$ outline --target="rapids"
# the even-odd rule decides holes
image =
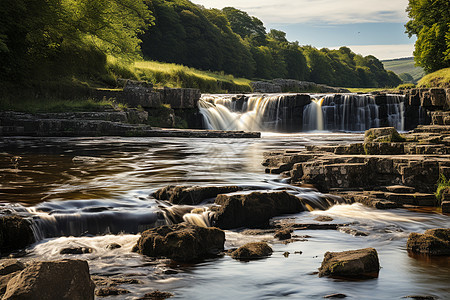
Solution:
[[[155,289],[170,291],[179,299],[269,299],[288,297],[295,299],[320,299],[325,295],[339,292],[347,294],[349,299],[396,299],[413,294],[432,295],[445,299],[449,292],[450,262],[449,258],[426,258],[409,256],[406,250],[406,240],[409,232],[421,232],[430,228],[450,226],[450,217],[432,212],[416,212],[400,209],[380,211],[357,204],[330,205],[322,200],[321,194],[311,189],[291,186],[277,175],[264,174],[262,152],[283,149],[300,149],[307,145],[347,143],[362,141],[362,134],[334,133],[325,132],[289,134],[263,133],[262,139],[214,139],[108,138],[4,138],[0,140],[0,196],[2,213],[13,211],[33,219],[35,234],[39,241],[27,249],[23,260],[53,260],[65,258],[76,258],[88,260],[92,275],[134,278],[143,283],[121,285],[132,293],[114,299],[134,299]],[[331,223],[351,223],[351,229],[365,232],[369,236],[354,236],[345,232],[330,230],[298,230],[294,232],[302,241],[286,244],[276,242],[271,234],[247,235],[237,230],[226,231],[226,249],[234,248],[251,241],[267,240],[275,251],[270,258],[247,263],[236,261],[226,256],[191,265],[176,265],[167,261],[147,258],[130,251],[143,229],[172,222],[173,218],[180,217],[189,222],[209,224],[208,203],[192,207],[172,205],[149,196],[154,190],[170,184],[207,185],[238,185],[250,190],[266,190],[287,189],[292,193],[308,199],[310,206],[318,209],[289,216],[300,223],[315,223],[316,216],[325,215],[334,219]],[[316,272],[326,251],[340,251],[373,246],[378,250],[382,269],[378,279],[363,281],[344,281],[317,277]],[[58,252],[65,247],[89,247],[93,252],[74,256]],[[119,243],[121,248],[108,251],[107,246],[112,243]],[[205,210],[202,214],[189,213],[193,208]],[[284,252],[291,252],[286,258]]]

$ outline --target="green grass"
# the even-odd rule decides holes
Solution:
[[[440,203],[442,200],[444,192],[448,190],[450,191],[450,178],[447,180],[445,176],[442,174],[441,173],[437,184],[437,189],[435,193],[436,198]]]
[[[147,80],[154,83],[157,86],[164,86],[186,88],[197,88],[204,92],[218,93],[219,92],[233,92],[238,91],[247,92],[251,91],[250,80],[242,78],[236,78],[231,75],[227,75],[221,72],[221,73],[202,71],[184,66],[170,63],[163,63],[152,61],[139,61],[134,64],[135,71],[140,79]]]
[[[217,72],[203,71],[181,65],[170,63],[164,63],[153,61],[145,61],[127,62],[119,61],[112,57],[108,57],[108,70],[115,79],[120,78],[143,80],[151,82],[157,87],[161,87],[165,86],[175,88],[195,88],[199,89],[204,93],[242,92],[251,92],[250,84],[251,80],[243,78],[235,78],[234,76],[225,74],[222,72]]]
[[[349,90],[353,93],[369,93],[373,92],[387,90],[384,88],[346,88]]]
[[[445,68],[432,73],[428,74],[421,79],[418,83],[418,87],[421,88],[430,88],[435,87],[446,88],[450,88],[450,68]]]
[[[415,66],[414,58],[410,57],[409,58],[405,58],[390,60],[386,60],[382,61],[383,64],[385,69],[388,70],[392,71],[398,75],[402,74],[403,73],[409,73],[413,78],[414,82],[418,82],[424,75],[425,74],[424,70],[420,67]]]
[[[14,111],[28,113],[37,113],[60,112],[70,112],[93,111],[102,111],[106,109],[114,108],[119,110],[125,108],[122,106],[117,104],[110,100],[96,101],[91,99],[75,100],[47,99],[41,99],[37,100],[33,99],[29,99],[20,101],[16,101],[3,98],[4,99],[0,99],[0,111]]]

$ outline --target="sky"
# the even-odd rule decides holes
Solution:
[[[213,0],[191,0],[192,2],[203,5],[207,8],[222,8],[228,6],[238,8],[263,21],[268,32],[272,28],[286,32],[288,40],[297,41],[302,45],[311,45],[318,48],[336,49],[342,46],[347,46],[357,53],[364,55],[373,55],[380,59],[390,59],[413,56],[415,37],[409,39],[405,31],[404,25],[408,20],[407,14],[405,10],[408,4],[408,0],[229,0],[225,1]]]

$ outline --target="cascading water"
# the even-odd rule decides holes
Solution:
[[[308,95],[296,94],[282,94],[273,96],[261,95],[242,96],[238,98],[232,95],[203,95],[198,105],[204,119],[207,128],[215,130],[234,130],[257,131],[293,132],[301,130],[301,122],[304,105],[309,104],[311,100]]]
[[[322,95],[290,94],[281,94],[272,96],[262,95],[241,96],[231,95],[204,95],[199,102],[199,107],[208,129],[225,130],[265,131],[294,132],[319,130],[334,131],[364,131],[370,128],[391,126],[401,131],[405,130],[405,114],[404,95],[381,95],[337,94]]]

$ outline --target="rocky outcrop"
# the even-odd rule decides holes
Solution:
[[[136,137],[153,137],[220,138],[260,138],[260,132],[226,131],[202,130],[191,130],[151,128],[151,126],[142,124],[132,124],[107,120],[108,114],[94,113],[86,113],[88,119],[79,119],[75,117],[70,117],[66,114],[56,114],[36,115],[12,112],[0,112],[0,136],[34,136],[57,137],[66,136],[71,137],[84,136],[113,136]],[[125,116],[120,113],[121,117],[113,120],[120,119]],[[126,119],[131,122],[131,118]]]
[[[220,206],[214,206],[210,209],[215,213],[214,222],[215,226],[224,229],[229,229],[242,227],[253,228],[263,228],[268,226],[270,218],[284,214],[290,214],[304,211],[304,207],[300,199],[284,191],[279,192],[253,192],[244,194],[222,195],[218,195],[214,203]]]
[[[271,255],[273,251],[271,247],[265,242],[254,242],[252,243],[248,243],[240,247],[234,251],[230,254],[232,258],[242,260],[249,260],[263,258]]]
[[[10,252],[24,248],[36,241],[35,240],[30,221],[16,215],[9,215],[0,217],[0,256]]]
[[[274,79],[270,81],[261,81],[251,82],[251,86],[254,92],[269,93],[294,92],[307,92],[330,93],[349,93],[350,91],[346,89],[327,86],[322,84],[318,84],[311,82],[294,80],[292,79]]]
[[[420,126],[412,132],[400,135],[393,127],[387,128],[376,128],[366,131],[364,143],[358,143],[347,145],[306,146],[306,150],[292,150],[272,152],[264,154],[265,159],[262,164],[267,167],[266,172],[279,173],[290,178],[291,183],[313,186],[323,192],[330,191],[341,196],[351,202],[360,202],[370,206],[383,209],[407,206],[435,206],[437,202],[434,195],[437,180],[441,174],[450,178],[450,157],[446,154],[450,153],[450,126],[431,125],[429,126]]]
[[[76,260],[63,260],[61,261],[52,261],[32,262],[9,281],[4,295],[2,299],[65,299],[78,300],[94,299],[94,290],[95,286],[90,277],[88,265],[86,261]]]
[[[127,104],[130,107],[136,107],[140,106],[146,109],[151,108],[157,108],[164,104],[169,105],[175,109],[184,109],[197,108],[197,103],[200,98],[200,90],[187,88],[170,88],[166,87],[162,89],[153,89],[153,84],[143,81],[126,80],[122,90],[116,90],[98,89],[92,91],[92,96],[95,98],[100,100],[104,98],[108,99],[113,97],[118,102]]]
[[[163,200],[167,200],[172,203],[177,204],[196,205],[208,199],[215,198],[217,195],[230,193],[242,190],[242,188],[237,186],[177,186],[169,185],[154,192],[153,195],[156,199]]]
[[[414,253],[418,253],[432,255],[450,255],[450,228],[440,228],[438,229],[432,229],[426,230],[424,234],[415,233],[411,233],[408,238],[407,245],[407,250]]]
[[[26,267],[23,263],[15,259],[2,259],[4,260],[0,260],[0,297],[5,293],[8,282],[21,271]]]
[[[197,261],[209,257],[214,256],[224,250],[225,233],[221,230],[216,228],[208,228],[185,224],[170,225],[165,225],[142,232],[140,237],[132,251],[151,257],[166,257],[177,261],[188,262]]]
[[[377,252],[374,248],[364,248],[366,249],[353,250],[341,252],[326,252],[321,266],[319,269],[319,277],[326,276],[348,278],[356,278],[360,279],[365,278],[377,278],[380,268]]]

